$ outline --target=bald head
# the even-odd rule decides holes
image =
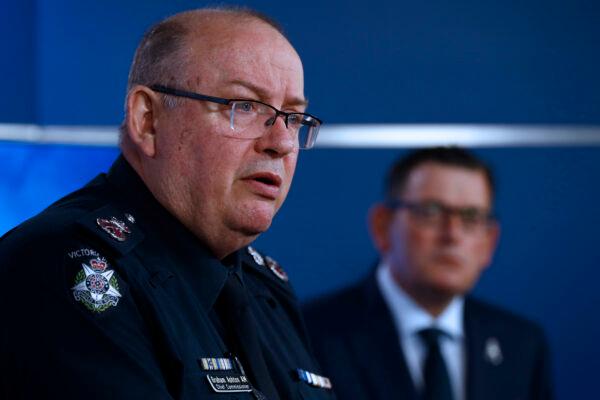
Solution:
[[[298,151],[298,141],[283,119],[276,118],[272,121],[261,121],[262,115],[256,115],[256,122],[244,127],[250,135],[240,135],[232,126],[234,109],[226,99],[250,99],[289,112],[303,113],[306,108],[302,62],[297,53],[278,27],[264,17],[245,10],[205,9],[178,14],[165,20],[149,30],[137,50],[130,74],[125,120],[122,126],[121,147],[124,156],[159,202],[188,228],[218,256],[222,257],[246,245],[266,229],[287,195],[293,177]],[[153,85],[168,86],[171,91],[182,90],[210,97],[206,99],[163,93]]]
[[[152,26],[145,34],[136,50],[129,74],[128,83],[128,92],[135,84],[148,85],[159,83],[173,85],[181,84],[181,73],[189,61],[189,41],[190,37],[209,40],[228,31],[234,27],[254,22],[258,22],[269,26],[284,36],[282,27],[267,16],[252,10],[243,8],[209,8],[187,11],[176,14]]]
[[[177,87],[186,87],[186,72],[194,61],[192,57],[198,54],[197,49],[192,49],[192,38],[196,44],[206,42],[204,47],[215,47],[215,40],[225,37],[233,31],[252,23],[261,24],[275,31],[287,40],[282,28],[276,21],[261,13],[247,8],[239,7],[218,7],[192,10],[179,13],[165,19],[150,27],[144,35],[137,48],[129,72],[127,90],[128,94],[135,85],[150,86],[154,84],[159,84]],[[179,103],[180,99],[164,95],[162,99],[167,107],[174,107]],[[121,135],[120,142],[123,149],[123,140],[127,141],[126,114],[119,131]],[[125,114],[129,113],[126,106]]]

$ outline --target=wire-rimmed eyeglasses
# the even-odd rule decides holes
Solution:
[[[236,138],[255,139],[264,135],[275,122],[278,116],[282,116],[286,127],[295,136],[299,148],[304,149],[312,148],[316,140],[322,121],[318,118],[308,113],[290,112],[284,112],[264,102],[248,99],[231,99],[216,97],[169,87],[161,85],[150,85],[150,89],[160,93],[202,101],[206,101],[229,106],[230,110],[229,122],[231,131],[231,136]]]

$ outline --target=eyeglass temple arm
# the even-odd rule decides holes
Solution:
[[[229,99],[220,98],[186,91],[167,87],[162,85],[153,85],[149,87],[154,91],[158,92],[171,95],[204,101],[208,101],[212,102],[226,105],[230,103]]]

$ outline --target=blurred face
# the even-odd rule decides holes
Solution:
[[[480,171],[434,163],[425,163],[415,168],[410,174],[401,200],[418,205],[428,204],[435,205],[431,209],[400,208],[387,212],[385,216],[386,222],[381,234],[380,249],[384,258],[390,266],[393,277],[407,292],[418,299],[436,298],[449,299],[456,295],[463,294],[472,288],[484,268],[489,264],[496,241],[497,229],[495,223],[474,224],[471,212],[478,210],[485,212],[490,210],[491,202],[489,190],[484,173]],[[449,213],[439,213],[440,206],[445,210],[454,210]]]
[[[182,98],[179,106],[169,109],[163,105],[154,122],[156,131],[156,154],[148,161],[146,177],[154,183],[154,193],[161,202],[210,247],[219,256],[224,256],[248,243],[270,226],[272,219],[286,197],[293,177],[298,151],[297,143],[287,130],[281,117],[267,129],[262,137],[255,139],[232,138],[229,122],[229,108],[222,105]],[[285,38],[269,26],[257,21],[232,22],[225,20],[221,23],[215,22],[191,37],[189,49],[191,57],[186,73],[187,80],[183,89],[226,98],[243,98],[263,101],[285,111],[305,111],[302,64],[297,54]]]

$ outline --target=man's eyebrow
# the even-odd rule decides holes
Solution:
[[[268,98],[268,93],[261,88],[249,82],[242,80],[233,80],[229,82],[234,85],[238,85],[246,88],[252,91],[257,94],[259,98],[264,99]],[[306,107],[308,104],[308,100],[303,98],[293,98],[289,101],[286,101],[285,106],[302,106]]]

